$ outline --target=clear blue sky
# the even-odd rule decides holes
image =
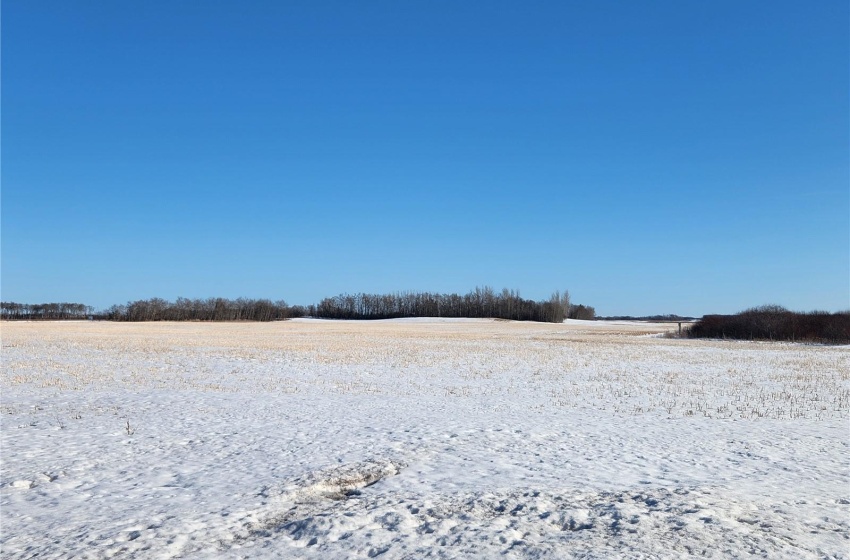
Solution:
[[[523,296],[538,299],[562,288],[603,315],[730,312],[772,302],[798,310],[850,308],[850,15],[847,1],[471,2],[413,1],[259,2],[7,0],[2,3],[2,299],[21,302],[76,301],[100,307],[146,297],[267,297],[305,305],[342,292],[415,290],[465,292],[479,284],[520,289]]]

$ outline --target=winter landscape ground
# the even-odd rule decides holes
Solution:
[[[3,323],[2,330],[2,479],[0,483],[0,542],[3,558],[490,558],[678,558],[682,557],[849,558],[850,551],[850,348],[780,343],[681,340],[661,337],[672,325],[624,323],[533,324],[499,321],[434,319],[361,322],[304,320],[270,323]]]

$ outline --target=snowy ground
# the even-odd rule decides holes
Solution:
[[[544,325],[496,321],[383,321],[367,323],[303,320],[268,324],[212,324],[2,323],[2,475],[0,479],[0,544],[3,558],[359,558],[490,558],[678,558],[683,557],[850,558],[850,348],[768,343],[675,340],[656,336],[677,326],[630,323]]]

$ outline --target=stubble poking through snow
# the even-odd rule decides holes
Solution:
[[[848,414],[850,410],[850,350],[846,347],[670,340],[652,337],[670,326],[591,324],[544,325],[486,321],[393,321],[368,323],[295,321],[271,324],[99,324],[83,323],[3,324],[1,543],[3,558],[62,557],[318,558],[607,557],[676,558],[689,554],[720,558],[753,554],[774,558],[845,558],[850,544],[850,475],[848,471]]]

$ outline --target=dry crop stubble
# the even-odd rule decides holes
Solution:
[[[669,416],[698,416],[708,418],[847,418],[850,405],[850,353],[846,347],[674,339],[646,336],[666,332],[670,325],[598,324],[559,325],[494,321],[386,321],[364,322],[307,320],[272,323],[124,323],[77,322],[3,323],[4,365],[2,379],[5,386],[23,385],[59,391],[96,389],[228,391],[441,396],[468,398],[500,396],[528,401],[529,408],[564,407],[607,410],[626,415],[654,413]]]
[[[4,323],[2,374],[5,454],[0,493],[6,530],[0,540],[10,557],[53,556],[146,557],[153,549],[177,557],[343,557],[383,553],[392,558],[453,545],[456,557],[493,542],[489,557],[514,549],[517,557],[582,555],[619,556],[633,547],[636,557],[678,557],[694,550],[716,551],[715,557],[735,556],[737,544],[749,538],[768,557],[818,558],[842,549],[846,539],[846,428],[850,401],[850,348],[658,338],[670,325],[590,324],[553,325],[474,320],[470,321],[291,321],[279,323]]]

